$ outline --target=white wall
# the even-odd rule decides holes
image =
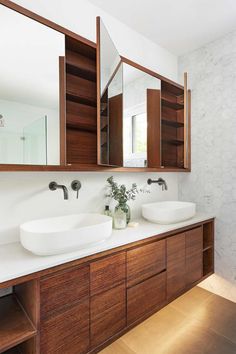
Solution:
[[[2,172],[0,175],[0,194],[1,198],[0,209],[0,244],[19,240],[19,224],[32,219],[83,212],[103,212],[106,201],[105,196],[106,192],[106,180],[112,173],[53,173],[19,173],[8,173]],[[158,200],[172,200],[178,198],[177,179],[175,174],[152,173],[148,175],[143,173],[114,173],[115,180],[130,186],[134,182],[138,183],[138,188],[145,188],[148,177],[152,178],[156,178],[161,175],[167,181],[168,187],[168,191],[162,191],[161,187],[154,185],[150,187],[151,193],[139,193],[135,201],[130,202],[133,219],[140,217],[141,211],[140,204]],[[54,180],[59,183],[65,184],[69,190],[69,200],[64,200],[62,190],[52,191],[48,190],[48,184]],[[71,190],[70,185],[73,179],[79,179],[83,185],[77,200],[75,192]],[[114,203],[110,206],[114,207]]]
[[[85,0],[15,0],[15,2],[79,34],[95,42],[96,40],[96,16],[101,16],[120,54],[130,59],[150,68],[171,79],[177,80],[177,57],[130,28],[102,10]]]
[[[196,201],[200,209],[208,211],[216,215],[216,235],[215,268],[216,274],[204,282],[203,286],[212,291],[236,302],[236,73],[236,31],[191,53],[179,58],[179,73],[181,78],[183,72],[187,71],[189,75],[189,85],[192,90],[192,173],[182,175],[179,179],[179,195],[180,199]]]
[[[104,189],[106,178],[112,174],[98,173],[25,173],[0,173],[0,243],[17,241],[19,237],[19,224],[30,219],[80,212],[91,212],[102,211],[104,204]],[[30,9],[90,39],[95,41],[95,16],[101,15],[111,34],[121,54],[175,80],[177,79],[177,58],[165,50],[150,41],[84,0],[18,0],[17,3]],[[163,192],[159,186],[152,186],[152,194],[140,194],[135,202],[131,203],[133,217],[140,217],[140,208],[141,202],[168,199],[176,199],[178,194],[177,181],[177,174],[155,174],[133,173],[114,173],[118,182],[123,182],[129,185],[133,182],[137,182],[139,186],[144,186],[148,177],[156,178],[160,176],[166,179],[169,189]],[[53,180],[68,186],[74,178],[81,180],[83,186],[78,200],[75,200],[75,194],[70,192],[70,201],[64,201],[61,191],[52,192],[48,190],[48,183]]]

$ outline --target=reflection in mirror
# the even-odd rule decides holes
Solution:
[[[109,83],[117,70],[118,65],[120,64],[121,60],[120,56],[115,46],[112,41],[108,32],[100,18],[100,35],[99,33],[100,41],[100,91],[101,97],[102,97]]]
[[[101,163],[107,165],[122,166],[123,164],[122,132],[123,116],[122,112],[123,102],[123,68],[121,64],[118,68],[113,78],[106,89],[101,99],[101,113],[100,117],[101,139]]]
[[[0,124],[0,164],[15,164],[56,165],[60,163],[59,116],[59,56],[65,56],[64,35],[57,32],[0,4],[0,30],[1,34],[0,41]]]
[[[160,94],[160,80],[134,67],[127,64],[123,64],[123,109],[123,151],[124,161],[123,165],[126,167],[147,167],[147,158],[148,146],[147,137],[148,135],[147,126],[148,121],[153,117],[149,117],[148,106],[151,103],[149,99],[150,92]],[[158,94],[157,99],[158,101]]]

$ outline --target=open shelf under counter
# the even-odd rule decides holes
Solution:
[[[15,295],[11,294],[0,298],[0,353],[4,353],[10,349],[9,353],[17,353],[18,348],[13,348],[23,342],[35,336],[37,332],[27,315],[17,300]]]

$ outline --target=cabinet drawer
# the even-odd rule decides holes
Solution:
[[[189,284],[189,285],[198,280],[202,277],[203,273],[203,232],[202,227],[199,227],[192,230],[186,232],[186,283]]]
[[[42,279],[40,283],[41,285],[41,316],[44,317],[49,315],[53,312],[59,310],[65,306],[70,305],[74,302],[79,301],[89,296],[89,266],[84,266],[86,267],[72,269],[58,273],[55,275]]]
[[[165,239],[160,241],[156,242],[143,246],[133,249],[127,252],[127,286],[130,287],[162,271],[166,268],[166,243]]]
[[[169,237],[167,240],[167,298],[169,299],[180,293],[185,287],[185,233],[184,233]]]
[[[42,322],[40,335],[41,339],[41,343],[40,352],[44,354],[79,354],[87,352],[89,349],[89,299],[86,299],[79,304],[72,307],[60,314],[58,314],[53,317],[52,318]]]
[[[123,284],[91,298],[90,306],[91,331],[91,343],[92,347],[96,347],[98,345],[102,343],[117,333],[121,330],[126,326],[126,293],[125,282]]]
[[[151,278],[127,290],[127,324],[129,325],[134,322],[141,318],[156,308],[163,303],[166,299],[166,272],[164,272]]]
[[[121,283],[125,279],[126,271],[126,256],[125,251],[121,253],[107,257],[101,260],[94,262],[90,264],[90,286],[91,296],[99,293],[109,289]]]

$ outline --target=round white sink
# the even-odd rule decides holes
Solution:
[[[164,202],[159,202],[147,204],[142,205],[142,216],[149,221],[156,223],[163,224],[169,224],[176,223],[192,218],[196,213],[196,204],[191,202],[171,201],[162,201]]]
[[[108,216],[99,214],[85,214],[79,214],[36,220],[24,223],[20,227],[20,241],[24,248],[37,255],[52,255],[69,252],[72,252],[79,249],[88,247],[92,245],[105,240],[111,236],[112,230],[112,218]]]

